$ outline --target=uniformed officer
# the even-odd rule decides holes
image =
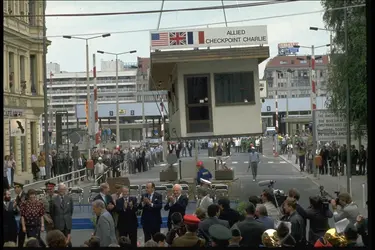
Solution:
[[[229,241],[232,237],[232,234],[230,230],[226,227],[220,224],[215,224],[211,226],[210,226],[208,231],[210,236],[211,236],[211,245],[214,247],[226,247],[229,245]]]
[[[202,161],[198,161],[196,165],[199,169],[197,173],[197,184],[199,185],[203,184],[201,183],[201,179],[203,179],[209,181],[212,179],[212,175],[209,170],[207,170],[204,166]]]
[[[186,214],[183,218],[183,221],[186,226],[186,230],[187,230],[185,234],[174,239],[172,243],[172,247],[201,247],[205,246],[206,241],[203,239],[197,236],[198,226],[200,222],[200,218],[199,220],[195,215],[190,214]]]
[[[23,203],[27,200],[27,196],[25,192],[23,190],[23,184],[16,182],[14,182],[14,190],[17,196],[16,197],[15,201],[17,208],[18,211],[20,211],[20,208],[22,204]],[[19,230],[18,235],[18,247],[22,248],[24,244],[26,235],[24,231],[23,233],[21,221],[20,219],[18,230]]]
[[[48,181],[48,182],[45,183],[46,189],[46,194],[44,198],[42,200],[44,206],[45,212],[44,218],[46,227],[46,231],[48,232],[54,229],[52,209],[52,205],[53,197],[56,196],[55,191],[54,193],[56,184]]]

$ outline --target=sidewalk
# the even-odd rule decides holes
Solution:
[[[319,175],[315,178],[313,174],[309,174],[305,172],[300,173],[305,176],[311,180],[315,184],[319,187],[320,186],[324,186],[326,192],[333,197],[336,197],[335,191],[346,192],[347,188],[347,180],[346,176],[334,177],[330,175]],[[352,185],[351,195],[353,200],[358,206],[360,210],[360,213],[366,216],[368,214],[367,210],[363,204],[368,200],[368,193],[367,176],[352,176],[352,182],[351,187]],[[291,160],[287,160],[287,155],[280,155],[280,159],[281,158],[289,163],[299,170],[299,165],[294,163],[297,156],[293,155]],[[365,194],[362,193],[365,192]]]

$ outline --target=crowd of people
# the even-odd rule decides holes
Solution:
[[[138,223],[137,216],[141,211],[141,222],[144,238],[144,247],[162,247],[166,246],[185,247],[212,247],[216,246],[231,247],[239,246],[252,247],[280,247],[331,246],[335,247],[356,246],[359,235],[361,235],[363,244],[368,245],[367,220],[360,215],[357,205],[353,203],[349,194],[340,193],[337,200],[328,200],[320,196],[310,196],[310,205],[307,209],[298,204],[300,196],[297,190],[292,188],[280,206],[274,199],[274,193],[269,189],[265,189],[260,196],[251,196],[244,215],[231,207],[228,198],[222,197],[215,201],[210,196],[208,191],[210,183],[202,180],[201,186],[198,190],[199,196],[194,214],[187,214],[186,210],[189,203],[188,197],[182,193],[182,187],[178,184],[173,185],[172,193],[164,204],[162,195],[155,191],[155,183],[149,182],[146,186],[146,193],[137,201],[137,197],[129,196],[129,187],[117,185],[116,191],[111,194],[109,185],[103,182],[100,187],[100,192],[92,203],[92,209],[95,216],[93,221],[95,228],[92,237],[83,242],[82,247],[138,247]],[[46,196],[39,201],[36,197],[35,190],[30,189],[25,193],[21,184],[15,183],[16,200],[12,200],[8,190],[4,191],[3,245],[8,247],[18,243],[18,247],[28,246],[71,247],[72,227],[73,201],[63,183],[59,184],[55,193],[55,184],[48,182],[46,186]],[[348,221],[347,226],[341,231],[329,227],[328,218],[333,218],[335,222]],[[161,233],[162,218],[161,209],[168,211],[168,230],[166,234]],[[40,234],[44,231],[48,232],[46,239],[42,240]],[[20,215],[19,226],[15,218],[16,213]],[[306,228],[306,220],[310,220],[310,226]]]
[[[300,171],[305,171],[309,173],[313,173],[314,155],[312,151],[313,150],[312,137],[309,133],[304,136],[295,135],[294,137],[287,135],[278,135],[279,154],[288,154],[288,160],[291,160],[294,153],[296,157],[295,164],[299,164],[300,168]],[[347,144],[339,145],[336,141],[327,142],[319,146],[317,153],[318,159],[315,161],[317,165],[320,175],[328,175],[337,176],[338,174],[343,175],[346,173],[347,157]],[[350,149],[351,165],[350,167],[351,175],[367,175],[367,151],[363,145],[360,145],[359,151],[354,144]]]

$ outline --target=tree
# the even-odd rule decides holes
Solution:
[[[331,55],[331,62],[329,68],[329,74],[327,87],[328,91],[328,98],[327,100],[328,108],[338,114],[345,110],[347,105],[346,98],[346,82],[349,86],[350,96],[350,122],[354,127],[357,134],[362,126],[367,123],[367,85],[366,62],[366,7],[351,7],[347,8],[347,21],[345,22],[345,9],[331,10],[335,8],[341,8],[345,6],[355,6],[365,4],[366,0],[320,0],[325,10],[323,18],[327,29],[335,30],[333,40],[334,48]],[[345,51],[345,25],[346,23],[348,42],[347,59],[344,53]]]

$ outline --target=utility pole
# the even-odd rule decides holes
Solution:
[[[314,177],[317,177],[317,169],[315,164],[315,160],[317,145],[317,139],[316,118],[316,82],[315,61],[315,48],[313,44],[311,47],[310,73],[311,91],[311,103],[312,123],[313,144],[312,152],[313,158]]]
[[[89,72],[89,50],[88,39],[86,39],[86,74],[87,94],[87,102],[89,109],[89,111],[86,116],[87,116],[87,130],[88,134],[87,139],[88,155],[88,159],[91,160],[91,108],[90,110],[91,105],[90,101],[91,97],[90,77]]]
[[[350,120],[351,116],[350,107],[350,91],[348,75],[346,73],[344,78],[345,82],[346,90],[346,109],[347,129],[346,133],[347,139],[347,164],[346,168],[347,176],[347,191],[350,195],[351,193],[351,140],[351,127]],[[344,5],[345,5],[344,14],[344,44],[345,58],[346,64],[347,66],[348,58],[348,44],[347,15],[346,0],[345,0]]]
[[[51,168],[49,161],[49,140],[48,121],[48,100],[47,79],[47,68],[46,63],[47,61],[46,56],[47,52],[46,23],[46,12],[45,14],[46,8],[46,0],[43,0],[43,81],[44,103],[44,132],[45,160],[47,165],[46,170],[46,178],[49,179],[50,177],[50,166]]]
[[[145,85],[143,79],[142,80],[142,94],[141,92],[142,96],[142,122],[143,126],[141,127],[143,127],[142,131],[143,137],[143,141],[145,142],[147,136],[146,131],[146,127],[145,110],[145,87],[144,87]]]

